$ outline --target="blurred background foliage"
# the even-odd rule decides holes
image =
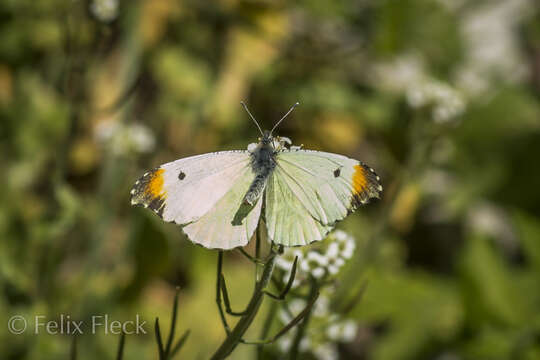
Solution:
[[[3,0],[0,4],[0,279],[0,357],[4,359],[67,359],[71,339],[67,336],[10,334],[5,325],[12,315],[59,317],[62,313],[86,321],[95,313],[128,320],[139,314],[151,324],[155,316],[168,319],[175,286],[181,286],[179,328],[193,330],[181,356],[188,359],[208,358],[224,337],[214,301],[216,253],[191,244],[176,226],[163,223],[149,211],[129,207],[129,189],[144,170],[184,156],[226,149],[245,149],[259,134],[238,103],[244,99],[267,129],[297,100],[302,104],[280,127],[279,134],[309,148],[341,153],[367,162],[380,173],[385,190],[381,201],[363,208],[338,226],[353,234],[357,242],[354,260],[341,273],[336,297],[345,299],[365,280],[368,285],[363,298],[348,315],[359,325],[354,341],[339,346],[340,359],[540,359],[540,53],[540,5],[535,0],[353,0],[349,1],[305,0],[295,2],[260,0],[185,1],[175,0]],[[226,274],[234,303],[243,304],[251,294],[252,274],[247,261],[233,253],[227,255]],[[80,359],[113,358],[119,336],[99,334],[79,338]],[[127,359],[157,358],[152,331],[147,335],[127,336]],[[252,358],[253,348],[240,346],[231,357],[235,359]]]

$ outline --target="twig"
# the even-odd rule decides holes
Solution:
[[[225,340],[211,358],[212,360],[223,359],[229,355],[242,340],[242,337],[245,333],[253,321],[259,309],[265,295],[263,291],[270,280],[273,271],[275,260],[277,255],[276,251],[272,248],[268,259],[264,266],[262,275],[260,280],[256,282],[251,300],[248,304],[244,315],[240,319],[232,331],[230,332]],[[218,290],[220,290],[220,285],[221,281],[218,280]],[[219,300],[219,305],[222,303]]]
[[[263,325],[261,331],[260,336],[261,340],[267,337],[271,327],[273,321],[276,315],[276,313],[278,309],[278,303],[276,302],[272,302],[267,314]],[[257,348],[257,359],[260,360],[262,359],[264,347],[262,346],[265,344],[260,344]]]
[[[119,343],[117,352],[117,356],[116,359],[118,360],[122,360],[123,358],[124,349],[125,343],[125,334],[126,333],[122,332]]]
[[[279,295],[275,295],[265,290],[264,291],[265,294],[270,297],[276,300],[280,301],[284,300],[286,296],[290,290],[294,282],[295,277],[296,273],[298,257],[296,256],[294,260],[290,276],[286,285]]]
[[[317,299],[319,295],[318,291],[313,294],[305,308],[294,318],[286,325],[275,335],[271,338],[267,340],[247,341],[241,340],[242,343],[252,345],[259,345],[270,344],[274,342],[303,320],[305,321],[302,324],[306,323],[312,308]]]
[[[75,336],[73,336],[70,349],[70,360],[76,360],[77,358],[77,337]]]
[[[165,355],[167,358],[170,353],[171,348],[175,333],[176,324],[177,316],[177,311],[179,292],[179,287],[177,287],[173,303],[173,307],[171,321],[170,329],[166,347],[165,350]]]
[[[344,305],[341,312],[342,315],[346,315],[351,312],[358,303],[362,300],[363,296],[364,295],[368,285],[368,281],[364,281],[357,292],[352,298],[349,302]]]
[[[155,332],[156,340],[158,347],[159,359],[162,360],[166,360],[165,355],[163,347],[162,339],[161,334],[159,323],[159,318],[156,318],[155,323]]]
[[[170,360],[177,354],[184,344],[189,336],[190,332],[188,329],[179,340],[173,347],[176,325],[178,310],[178,306],[179,288],[177,288],[174,300],[173,305],[170,329],[167,341],[166,346],[163,345],[163,339],[162,341],[161,331],[159,323],[159,318],[156,318],[155,325],[155,331],[156,341],[158,346],[159,358],[161,360]]]
[[[293,360],[297,358],[299,350],[300,343],[303,338],[309,322],[311,315],[312,306],[306,307],[304,317],[304,321],[298,326],[294,340],[290,350],[290,359]],[[311,278],[310,293],[310,298],[317,297],[318,295],[318,290],[319,286],[314,278]]]

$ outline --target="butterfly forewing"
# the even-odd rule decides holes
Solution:
[[[132,204],[151,208],[166,221],[171,221],[184,226],[184,231],[192,241],[207,247],[230,248],[246,244],[255,229],[260,213],[260,203],[242,218],[236,214],[242,204],[239,193],[243,197],[255,176],[251,170],[249,153],[245,151],[224,151],[185,158],[164,164],[157,168],[144,174],[136,183],[132,190]],[[237,223],[232,224],[235,214]],[[224,216],[230,212],[232,217]]]

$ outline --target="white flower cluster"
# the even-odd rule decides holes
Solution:
[[[517,28],[522,20],[533,13],[534,6],[532,0],[494,0],[487,3],[480,2],[460,18],[460,28],[465,44],[465,60],[458,69],[456,73],[456,79],[461,89],[471,95],[481,95],[493,88],[491,84],[493,79],[509,83],[516,83],[526,78],[527,68],[524,56],[519,46]]]
[[[322,293],[315,304],[310,320],[310,325],[299,344],[299,351],[304,353],[309,352],[318,360],[333,360],[339,357],[337,343],[345,343],[353,341],[357,335],[358,326],[354,321],[341,318],[339,315],[331,313],[329,306],[329,300],[326,294]],[[281,321],[284,325],[292,320],[292,314],[297,314],[306,306],[306,302],[301,299],[296,299],[290,302],[288,311],[282,310],[279,315]],[[277,344],[279,349],[282,353],[287,353],[290,349],[294,340],[295,331],[290,331],[279,339]]]
[[[463,112],[465,108],[465,104],[463,99],[459,93],[449,85],[433,79],[429,79],[409,87],[406,91],[407,102],[411,107],[416,108],[432,105],[432,116],[434,121],[441,123],[449,121],[455,118]]]
[[[510,217],[504,209],[492,203],[486,202],[478,202],[468,210],[467,217],[467,224],[469,228],[479,233],[485,234],[492,238],[507,251],[514,252],[519,247],[515,230]]]
[[[406,55],[388,63],[379,64],[375,70],[375,84],[384,90],[406,95],[407,102],[411,107],[416,108],[431,106],[433,120],[437,122],[446,122],[454,119],[462,113],[465,109],[465,101],[459,92],[450,85],[435,79],[426,74],[422,61],[418,56],[410,55]]]
[[[466,1],[467,0],[437,0],[438,3],[445,9],[449,12],[457,12],[463,6]]]
[[[381,88],[386,91],[400,93],[404,93],[412,83],[417,83],[426,77],[424,69],[424,65],[420,57],[412,54],[407,54],[395,58],[393,61],[381,63],[377,64],[374,69],[374,77],[373,82],[376,86]]]
[[[105,22],[110,22],[116,19],[118,15],[118,0],[93,0],[90,6],[90,10],[98,20]]]
[[[313,246],[300,248],[289,248],[276,262],[276,266],[284,271],[283,283],[288,281],[295,257],[298,257],[297,270],[293,287],[300,286],[310,275],[316,279],[322,279],[336,275],[348,259],[352,258],[356,247],[355,239],[344,231],[336,230],[328,236],[326,240]],[[332,293],[331,286],[326,286],[321,292],[312,310],[309,326],[304,335],[299,345],[299,351],[305,353],[309,352],[318,360],[329,360],[338,359],[337,342],[350,342],[355,338],[357,331],[357,324],[353,321],[344,319],[331,311],[329,295]],[[307,302],[303,299],[295,298],[289,302],[286,308],[281,310],[279,314],[280,321],[284,324],[288,323],[305,308]],[[278,342],[278,347],[281,352],[285,353],[290,350],[296,333],[295,331],[288,331]]]
[[[295,257],[298,257],[297,272],[293,286],[297,286],[304,279],[309,275],[319,279],[328,275],[335,275],[345,263],[346,260],[351,258],[355,249],[355,239],[344,231],[337,230],[330,234],[320,247],[315,248],[311,247],[302,248],[310,250],[302,250],[299,248],[288,248],[283,255],[276,260],[276,266],[286,271],[284,281],[286,282],[289,277]]]
[[[125,155],[131,152],[142,153],[151,151],[155,145],[155,138],[150,129],[143,125],[139,124],[126,124],[115,121],[101,121],[95,129],[95,134],[96,140],[107,145],[114,154],[119,155]]]

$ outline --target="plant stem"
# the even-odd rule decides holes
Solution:
[[[260,337],[261,339],[265,339],[267,337],[271,327],[273,321],[276,315],[276,313],[278,309],[278,302],[273,301],[275,302],[272,302],[269,310],[268,311],[261,333]],[[261,360],[263,356],[263,345],[259,345],[258,347],[257,345],[257,360]]]
[[[250,326],[258,312],[264,296],[264,290],[268,284],[271,278],[277,253],[272,250],[264,266],[262,276],[255,284],[254,291],[246,310],[245,315],[243,315],[225,340],[211,358],[212,360],[225,359],[235,348],[241,341],[243,336]]]
[[[301,323],[297,326],[295,337],[292,344],[289,355],[289,359],[293,360],[297,359],[301,340],[304,336],[310,319],[313,308],[311,307]],[[312,299],[318,292],[318,286],[316,280],[311,277],[310,292],[307,299]]]

